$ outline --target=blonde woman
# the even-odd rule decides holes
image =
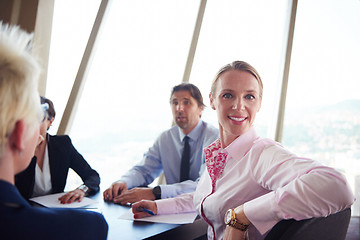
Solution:
[[[278,222],[283,219],[294,219],[298,220],[329,215],[338,212],[351,206],[355,199],[344,176],[335,170],[310,159],[298,157],[273,140],[262,138],[258,136],[253,125],[257,113],[261,107],[263,88],[262,80],[256,70],[246,62],[236,61],[222,67],[216,75],[211,87],[210,100],[211,106],[217,113],[219,126],[220,138],[205,149],[206,170],[203,174],[199,182],[195,193],[182,195],[176,198],[160,200],[155,202],[143,201],[133,204],[134,218],[140,218],[149,215],[141,210],[145,208],[152,211],[156,214],[163,214],[192,211],[196,209],[200,215],[209,225],[207,235],[209,239],[244,239],[248,235],[250,239],[263,239],[268,231]]]
[[[14,176],[26,168],[34,154],[35,148],[39,140],[39,127],[44,117],[44,112],[40,106],[37,90],[37,83],[40,71],[39,65],[35,59],[30,53],[32,40],[32,36],[14,26],[9,26],[0,22],[0,230],[2,239],[106,239],[108,227],[106,222],[101,214],[84,210],[58,209],[31,207],[26,200],[22,198],[14,185]]]

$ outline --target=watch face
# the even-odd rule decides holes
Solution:
[[[161,188],[157,186],[158,187],[153,188],[153,193],[156,195],[160,195],[161,193]]]
[[[225,223],[228,224],[230,223],[232,217],[232,213],[231,210],[228,210],[225,215]]]
[[[152,191],[154,195],[156,200],[161,199],[161,190],[160,186],[155,186],[157,187],[154,187]]]

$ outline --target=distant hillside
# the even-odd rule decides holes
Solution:
[[[333,114],[337,114],[341,112],[346,113],[356,114],[360,114],[360,100],[356,100],[355,99],[351,100],[347,100],[334,104],[326,106],[316,107],[311,108],[307,107],[301,108],[292,108],[290,107],[286,109],[285,117],[292,120],[294,118],[298,120],[309,117],[306,115],[309,114],[314,115]]]
[[[318,111],[345,111],[360,112],[360,100],[346,100],[335,104],[319,108]]]

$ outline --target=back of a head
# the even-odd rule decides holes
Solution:
[[[40,67],[37,61],[31,54],[31,48],[33,35],[25,32],[17,26],[11,26],[0,21],[0,157],[2,156],[4,147],[6,143],[9,134],[12,132],[17,121],[24,120],[28,127],[28,131],[32,130],[36,123],[38,123],[40,110],[39,105],[39,96],[37,90],[37,85],[40,72]]]
[[[56,114],[53,102],[49,99],[45,97],[41,96],[40,95],[40,100],[41,104],[43,104],[47,103],[48,105],[48,109],[46,110],[47,112],[47,117],[50,121],[53,117],[54,119]]]

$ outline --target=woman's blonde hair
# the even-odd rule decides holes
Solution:
[[[217,81],[223,73],[228,72],[226,71],[234,70],[245,71],[251,74],[257,79],[259,86],[259,94],[260,98],[262,98],[263,90],[263,84],[260,76],[254,67],[253,67],[249,64],[243,61],[233,61],[233,62],[222,67],[216,74],[211,86],[211,94],[214,95],[216,90],[216,85]]]
[[[27,126],[25,134],[27,136],[34,131],[36,126],[41,118],[39,95],[37,91],[37,85],[40,72],[40,68],[39,64],[31,54],[32,43],[33,35],[25,32],[17,26],[10,26],[0,21],[0,156],[1,158],[9,135],[12,132],[17,121],[24,120]]]

